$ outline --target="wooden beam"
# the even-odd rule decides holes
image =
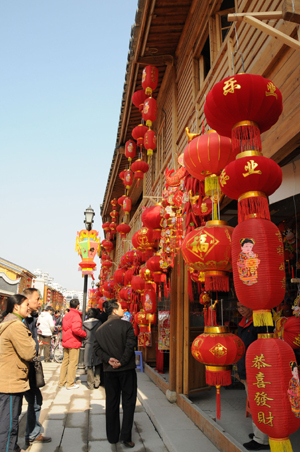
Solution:
[[[253,17],[247,16],[247,15],[243,17],[243,21],[256,28],[261,31],[262,31],[287,45],[288,46],[296,50],[300,50],[300,42],[281,32]]]
[[[188,273],[187,266],[184,265],[184,286],[183,309],[183,394],[189,394],[189,368],[190,346],[190,306],[188,290],[188,280],[189,276]]]
[[[300,0],[284,0],[282,6],[283,15],[283,19],[289,21],[294,22],[300,24]]]
[[[283,18],[283,12],[281,11],[275,11],[271,12],[248,12],[240,13],[228,14],[228,20],[229,22],[233,22],[238,21],[236,22],[241,22],[245,16],[253,17],[262,20],[278,20],[282,18]]]
[[[183,387],[183,319],[182,310],[184,294],[184,264],[183,259],[181,251],[178,256],[178,264],[177,268],[173,267],[173,271],[177,273],[177,299],[176,303],[177,313],[177,317],[176,321],[177,331],[176,335],[177,339],[176,348],[176,390],[177,394],[181,394]]]
[[[152,56],[142,57],[138,58],[137,63],[143,66],[150,65],[160,66],[163,65],[171,65],[171,67],[174,63],[174,59],[172,55],[154,55]]]
[[[176,391],[176,354],[177,332],[177,327],[176,329],[177,321],[177,280],[178,256],[176,256],[174,260],[174,264],[173,269],[171,276],[171,292],[170,315],[170,344],[169,367],[169,387],[170,391]]]

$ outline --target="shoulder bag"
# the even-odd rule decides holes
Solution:
[[[36,387],[39,388],[45,386],[45,383],[43,369],[41,361],[36,357],[33,361],[34,371],[35,369]]]

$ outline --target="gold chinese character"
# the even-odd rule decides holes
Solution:
[[[261,423],[266,424],[264,425],[269,425],[273,427],[273,422],[274,416],[272,416],[272,414],[269,410],[269,415],[267,418],[264,412],[258,412],[258,422]]]
[[[280,271],[284,271],[285,270],[285,266],[283,261],[280,265],[279,269]]]
[[[261,356],[256,355],[253,361],[252,360],[253,364],[251,367],[255,367],[259,369],[263,367],[273,367],[265,362],[265,358],[263,354],[259,355]]]
[[[280,244],[277,248],[277,254],[282,255],[283,255],[284,252],[282,244],[281,246]]]
[[[257,392],[255,395],[254,400],[256,402],[257,406],[266,406],[270,408],[271,406],[267,404],[267,401],[271,400],[275,400],[271,398],[268,398],[266,393],[264,392],[260,392],[262,393]]]
[[[225,170],[223,170],[220,176],[220,179],[219,179],[221,186],[227,185],[226,184],[228,179],[229,181],[230,177],[226,174]]]
[[[280,243],[284,242],[283,241],[282,236],[279,230],[275,235],[277,236]]]
[[[256,169],[258,165],[254,160],[250,160],[249,162],[248,160],[246,167],[245,165],[245,169],[246,173],[243,173],[243,176],[246,177],[252,174],[261,174],[263,173],[259,170],[254,170]]]
[[[285,275],[281,281],[281,288],[284,289],[286,288],[286,278]]]
[[[275,85],[271,82],[269,82],[267,86],[267,91],[265,93],[266,96],[275,96],[277,100],[277,94],[275,93],[276,89]]]
[[[234,90],[237,89],[241,89],[241,87],[234,78],[235,77],[231,77],[231,78],[224,82],[223,91],[223,95],[225,96],[229,93],[234,93]]]
[[[300,347],[300,334],[294,338],[293,343],[298,347]]]
[[[266,384],[271,384],[271,382],[265,382],[264,379],[265,376],[264,373],[260,372],[259,371],[256,375],[256,383],[253,383],[253,385],[257,385],[257,388],[265,388],[266,386]]]

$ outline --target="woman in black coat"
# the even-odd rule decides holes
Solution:
[[[100,368],[101,362],[100,358],[95,355],[94,350],[95,333],[97,329],[101,326],[102,322],[97,319],[96,309],[90,308],[87,313],[87,319],[83,323],[83,328],[87,334],[85,341],[84,363],[87,368],[87,385],[90,390],[100,387]]]

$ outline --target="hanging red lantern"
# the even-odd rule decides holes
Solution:
[[[132,290],[137,293],[142,293],[145,289],[145,282],[143,278],[140,276],[136,275],[132,277],[131,284]]]
[[[107,260],[103,261],[101,265],[102,265],[102,267],[107,269],[109,270],[113,265],[112,261],[110,260]]]
[[[154,149],[155,151],[157,139],[156,134],[153,130],[149,129],[145,134],[144,139],[144,146],[147,151],[148,161],[149,164],[149,159],[153,154]]]
[[[182,253],[186,264],[193,269],[201,272],[205,272],[205,290],[222,291],[229,291],[229,273],[231,270],[231,237],[233,230],[225,221],[215,220],[207,222],[205,226],[195,229],[187,234],[182,244]]]
[[[112,238],[116,233],[117,223],[113,221],[113,222],[110,223],[110,231],[112,235]]]
[[[118,218],[118,214],[119,215],[117,210],[114,210],[110,212],[110,215],[113,221],[114,221]]]
[[[199,180],[203,180],[205,177],[213,174],[218,175],[226,165],[236,157],[236,152],[234,153],[231,146],[231,141],[228,137],[221,136],[213,130],[209,130],[205,135],[198,136],[189,142],[184,151],[184,164],[187,171],[194,177]]]
[[[296,317],[292,316],[294,317],[285,318],[285,322],[283,322],[281,333],[281,338],[289,345],[294,349],[300,349],[300,317]],[[276,321],[276,325],[277,327],[277,323]]]
[[[114,272],[114,280],[116,284],[124,285],[124,278],[125,270],[122,268],[118,269]]]
[[[157,204],[154,206],[146,207],[143,212],[141,216],[141,221],[142,219],[143,226],[150,228],[153,230],[153,239],[156,240],[160,239],[163,219],[164,214],[165,210],[161,204]]]
[[[198,336],[193,342],[191,349],[192,355],[198,361],[206,365],[206,383],[217,387],[217,418],[220,419],[221,410],[220,407],[220,386],[226,386],[232,384],[231,375],[231,365],[239,361],[245,352],[245,347],[243,341],[235,335],[229,332],[228,327],[221,326],[213,327],[204,327],[204,333]]]
[[[230,76],[217,83],[207,95],[204,107],[204,112],[209,126],[217,131],[220,135],[232,137],[232,145],[234,150],[239,150],[239,152],[247,150],[261,150],[261,143],[260,134],[271,128],[277,122],[282,110],[282,95],[278,88],[269,80],[259,75],[249,74],[239,74]]]
[[[123,184],[125,185],[126,189],[130,189],[131,186],[133,182],[133,172],[130,170],[128,169],[124,171],[124,177]]]
[[[131,268],[127,270],[124,275],[124,285],[126,286],[130,286],[131,284],[131,279],[133,278],[135,271],[135,269],[133,268]]]
[[[282,183],[282,171],[278,164],[271,159],[265,157],[260,153],[256,151],[248,151],[240,154],[237,159],[226,166],[222,172],[219,180],[222,191],[226,196],[239,201],[238,206],[238,210],[239,222],[243,221],[247,215],[254,213],[258,213],[261,218],[270,219],[270,216],[267,197],[274,193]]]
[[[110,222],[106,222],[102,224],[102,227],[105,233],[107,234],[110,230]]]
[[[284,297],[286,285],[285,268],[283,257],[283,242],[281,233],[275,224],[268,220],[257,218],[251,218],[239,224],[234,230],[232,237],[232,264],[235,290],[238,299],[243,305],[253,309],[253,322],[254,326],[267,325],[273,325],[271,312],[271,308],[278,306],[282,301]]]
[[[299,398],[299,376],[294,352],[288,344],[278,338],[273,334],[259,334],[258,339],[248,347],[246,357],[246,364],[248,395],[250,406],[252,419],[256,426],[264,433],[269,436],[269,443],[272,452],[281,452],[292,451],[291,443],[288,437],[300,427]]]
[[[156,253],[158,254],[156,254],[148,259],[146,265],[149,270],[151,270],[152,273],[154,278],[154,281],[159,284],[162,282],[162,276],[163,272],[160,263],[162,259],[160,254]]]
[[[135,266],[137,265],[137,254],[136,250],[129,250],[125,255],[126,260],[128,267]]]
[[[153,233],[152,229],[144,227],[143,227],[135,233],[132,238],[132,243],[135,248],[140,252],[141,256],[141,257],[146,259],[150,257],[151,257],[152,253],[153,255],[155,243],[153,239]]]
[[[154,282],[154,277],[152,271],[146,267],[142,267],[140,271],[140,276],[145,280],[146,284],[153,284]]]
[[[124,181],[125,170],[122,170],[119,174],[120,179],[123,181]]]
[[[145,312],[146,313],[151,314],[155,314],[157,310],[157,295],[155,290],[151,289],[147,289],[144,291],[143,298],[143,308]]]
[[[134,178],[138,180],[137,184],[139,184],[139,182],[142,178],[143,180],[144,173],[146,173],[149,169],[149,165],[145,162],[140,159],[138,159],[133,163],[131,167],[133,172],[134,172]]]
[[[158,82],[158,70],[155,66],[149,65],[143,69],[142,78],[142,85],[146,95],[152,95],[152,92],[156,89]]]
[[[144,102],[147,97],[144,90],[143,89],[135,92],[132,97],[132,101],[134,105],[138,108],[141,113],[143,109]]]
[[[101,243],[102,247],[106,250],[107,253],[110,253],[114,247],[113,243],[109,240],[103,240]]]
[[[121,289],[118,295],[120,299],[121,299],[127,302],[128,304],[131,300],[131,287],[125,287]]]
[[[127,268],[128,264],[127,266],[126,255],[123,255],[120,260],[120,263],[123,268]]]
[[[118,225],[116,229],[118,233],[120,233],[122,239],[127,237],[125,236],[131,231],[131,227],[127,224],[123,222],[119,225]]]
[[[112,201],[111,199],[111,204],[114,210],[117,206],[118,204],[118,203],[116,198],[115,197]]]
[[[126,216],[129,216],[130,210],[131,212],[132,203],[131,199],[129,197],[125,197],[123,200],[122,208],[125,213]]]
[[[127,197],[126,195],[122,195],[122,196],[118,198],[118,203],[122,208],[123,204],[123,200]]]
[[[152,127],[152,123],[156,120],[157,114],[157,105],[156,100],[152,97],[147,98],[144,103],[142,116],[145,121],[146,121],[146,125],[150,128]],[[145,135],[144,137],[144,143],[145,141]],[[147,131],[145,134],[146,135]]]
[[[135,156],[136,154],[136,145],[135,141],[131,140],[128,140],[125,144],[125,155],[128,159],[130,163]]]
[[[140,147],[142,147],[144,143],[144,136],[147,131],[148,131],[148,127],[147,127],[142,124],[137,125],[132,131],[132,137],[137,141],[137,145]]]

